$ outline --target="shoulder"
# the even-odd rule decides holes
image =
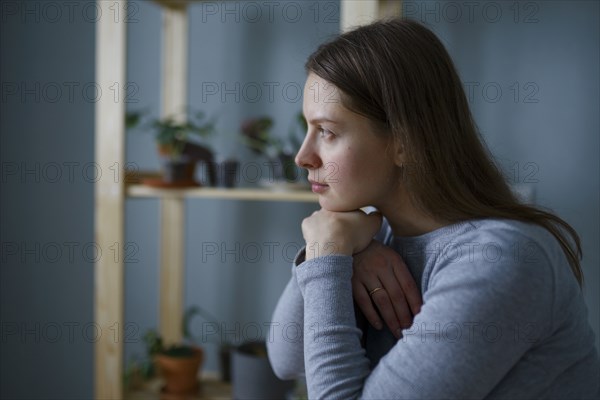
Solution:
[[[520,266],[519,271],[527,272],[527,266],[537,264],[550,265],[561,264],[567,262],[557,239],[546,229],[540,225],[513,220],[503,219],[482,219],[464,222],[472,228],[460,230],[451,240],[466,247],[467,243],[476,248],[480,249],[478,256],[478,262],[489,262],[495,264],[502,264]]]
[[[557,270],[568,271],[569,267],[556,239],[544,227],[508,220],[488,220],[466,221],[453,233],[438,237],[439,249],[434,261],[426,272],[423,299],[425,304],[444,309],[444,307],[457,308],[474,320],[509,320],[518,323],[530,323],[541,329],[536,334],[542,335],[542,331],[552,325],[557,293]]]
[[[439,243],[435,243],[436,257],[429,279],[429,288],[434,287],[439,284],[455,281],[469,282],[482,288],[492,287],[497,290],[522,291],[540,291],[552,290],[555,283],[555,275],[559,268],[568,268],[568,263],[558,242],[551,233],[541,226],[511,220],[481,219],[462,222],[446,234],[437,238]]]
[[[480,219],[463,222],[468,224],[474,228],[464,233],[494,236],[500,239],[506,239],[511,242],[517,239],[524,239],[537,241],[541,243],[548,242],[555,242],[554,238],[548,230],[537,224],[508,219]]]

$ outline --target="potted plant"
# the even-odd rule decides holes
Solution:
[[[233,398],[238,399],[281,399],[287,396],[294,386],[294,381],[290,380],[288,381],[280,380],[274,373],[267,356],[266,345],[264,341],[248,341],[236,347],[232,354],[232,390]]]
[[[218,336],[219,340],[217,342],[219,349],[219,355],[220,375],[222,380],[226,382],[230,382],[231,370],[230,361],[231,353],[235,347],[231,342],[227,341],[224,336],[217,318],[209,312],[201,307],[197,306],[191,306],[186,313],[186,318],[189,322],[195,315],[198,315],[211,324],[215,328],[215,332]],[[188,330],[187,334],[191,337],[191,333]]]
[[[204,359],[204,352],[202,348],[184,344],[173,345],[168,347],[163,347],[161,339],[158,337],[148,337],[152,344],[156,345],[155,352],[153,356],[158,368],[159,373],[165,381],[165,385],[163,390],[165,393],[181,395],[188,394],[193,394],[197,392],[199,387],[198,377],[198,373]]]
[[[181,343],[165,346],[163,339],[155,330],[148,330],[142,338],[146,346],[146,358],[142,360],[136,358],[131,361],[125,373],[125,387],[131,390],[139,389],[144,382],[154,378],[158,373],[164,381],[164,386],[162,390],[165,394],[184,395],[197,393],[199,386],[198,375],[204,360],[204,350],[200,347],[193,344],[193,339],[189,329],[190,321],[194,314],[188,310],[184,315],[183,326],[184,341]]]
[[[278,137],[274,137],[271,133],[273,122],[272,118],[265,116],[261,117],[248,119],[243,122],[240,129],[244,143],[255,153],[263,155],[270,160],[270,164],[273,168],[272,177],[276,180],[284,180],[288,182],[293,182],[298,180],[298,172],[293,158],[300,147],[302,140],[298,137],[297,130],[294,126],[290,130],[286,141]],[[305,130],[306,123],[302,113],[296,115],[296,124]]]
[[[194,181],[195,166],[197,162],[206,162],[208,166],[208,179],[210,184],[214,185],[216,178],[216,173],[214,169],[213,152],[204,141],[215,132],[214,120],[207,120],[204,113],[200,111],[193,114],[188,121],[183,122],[177,121],[172,117],[168,117],[151,121],[148,128],[154,132],[159,154],[164,158],[163,181],[170,183],[190,183]],[[126,128],[132,128],[141,123],[145,112],[131,112],[126,115]],[[197,140],[204,140],[203,144]]]

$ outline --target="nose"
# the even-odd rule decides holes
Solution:
[[[315,169],[319,167],[321,163],[321,160],[316,150],[313,142],[311,139],[311,135],[307,135],[304,140],[301,147],[298,152],[295,158],[295,162],[299,167],[307,169]]]

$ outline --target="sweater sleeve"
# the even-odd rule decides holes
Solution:
[[[296,254],[292,269],[292,275],[279,300],[274,311],[271,322],[272,326],[271,334],[267,341],[267,349],[270,362],[275,374],[281,379],[294,379],[305,373],[304,356],[304,300],[298,286],[296,275],[296,267],[305,261],[305,249],[304,247]],[[390,231],[389,226],[386,221],[382,226],[375,239],[383,242]]]
[[[356,328],[351,289],[352,258],[348,256],[331,256],[312,259],[297,267],[297,281],[304,300],[304,352],[309,399],[355,399],[484,398],[544,333],[552,331],[553,277],[547,255],[541,250],[527,260],[515,259],[510,248],[516,243],[521,246],[532,245],[528,239],[514,237],[480,238],[475,250],[457,259],[453,253],[442,252],[431,273],[423,307],[410,328],[403,331],[403,336],[372,371],[360,341],[361,332]]]
[[[296,264],[304,260],[304,248],[296,256],[292,270],[292,275],[279,300],[273,314],[271,323],[272,325],[271,334],[267,341],[267,346],[268,356],[272,367],[277,377],[281,379],[294,379],[304,373],[303,330],[304,329],[303,320],[304,308],[302,295],[299,289],[296,278]]]

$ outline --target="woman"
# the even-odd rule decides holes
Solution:
[[[320,47],[308,60],[303,110],[310,127],[295,161],[307,171],[322,208],[302,222],[302,231],[307,247],[297,256],[290,280],[273,315],[274,330],[268,344],[270,361],[279,377],[289,379],[305,372],[310,399],[393,398],[582,398],[598,396],[599,361],[582,294],[581,250],[578,235],[565,221],[550,213],[517,201],[478,136],[459,77],[447,52],[432,32],[411,20],[392,20],[358,28]],[[379,322],[372,305],[365,305],[365,299],[378,305],[389,328],[379,330],[361,322],[363,314],[355,308],[355,300],[371,323]],[[407,266],[422,294],[423,304],[410,291],[411,281],[403,272]],[[357,210],[369,204],[381,212],[369,215]],[[389,311],[398,316],[397,328],[391,327]],[[382,266],[388,273],[370,271],[370,265]]]

